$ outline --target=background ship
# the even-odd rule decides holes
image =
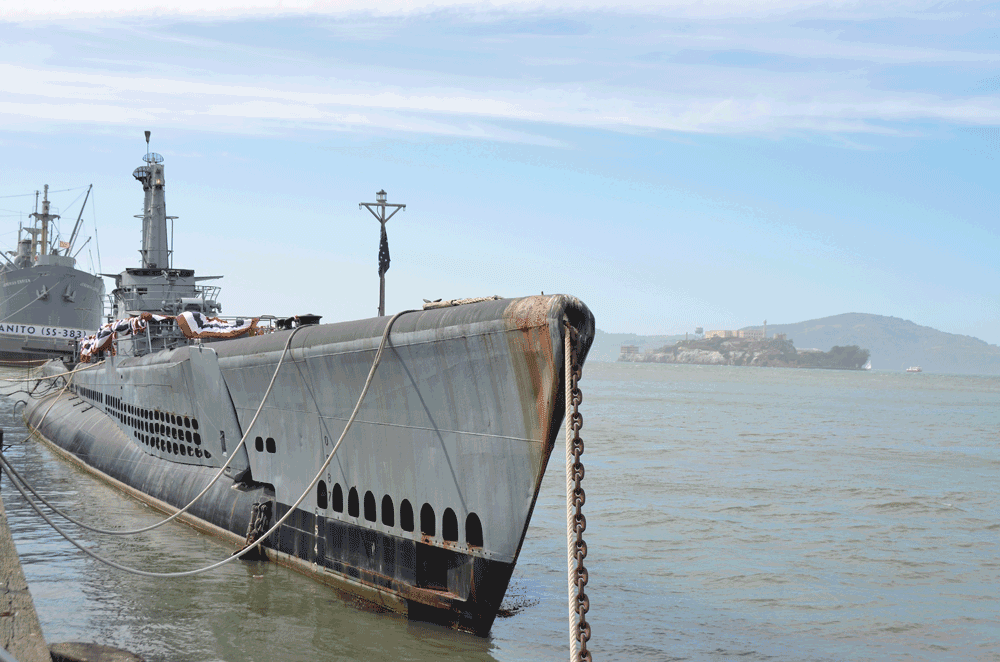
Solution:
[[[17,250],[9,253],[13,259],[3,255],[5,262],[0,268],[0,365],[36,365],[55,356],[71,355],[79,339],[95,332],[102,322],[105,289],[102,277],[77,269],[72,251],[80,230],[83,207],[68,241],[60,241],[51,224],[59,216],[51,213],[46,184],[41,210],[31,214],[34,223],[19,233]]]
[[[256,320],[218,320],[217,289],[200,286],[192,270],[167,268],[163,159],[150,153],[134,174],[145,190],[142,266],[119,273],[113,295],[115,316],[128,319],[109,325],[87,347],[99,364],[76,366],[59,392],[26,402],[26,423],[70,459],[136,497],[170,513],[194,501],[183,520],[233,542],[262,541],[266,555],[377,607],[485,635],[489,632],[513,572],[564,413],[564,353],[567,341],[581,366],[594,336],[594,316],[577,298],[562,295],[490,300],[336,324],[307,324],[316,318],[289,322],[286,329],[262,334]],[[43,370],[49,375],[67,371],[62,362],[49,362]]]

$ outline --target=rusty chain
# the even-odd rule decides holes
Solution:
[[[251,515],[247,530],[245,544],[241,551],[258,544],[270,525],[272,510],[272,502],[268,500],[252,503]],[[262,549],[258,549],[243,556],[243,560],[259,560],[263,555]]]
[[[584,451],[584,443],[580,435],[583,424],[583,417],[579,410],[583,397],[577,381],[583,376],[576,349],[578,333],[571,325],[567,324],[566,343],[566,432],[568,547],[570,569],[570,605],[571,619],[570,634],[571,654],[573,662],[592,662],[592,656],[586,645],[591,637],[591,627],[585,618],[590,606],[589,599],[585,592],[589,574],[584,564],[587,553],[587,545],[582,536],[586,528],[586,518],[582,511],[586,498],[582,483],[585,471],[581,458]]]

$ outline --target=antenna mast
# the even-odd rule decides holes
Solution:
[[[49,214],[50,207],[50,203],[47,197],[49,187],[47,183],[44,187],[44,194],[41,213],[35,212],[30,215],[41,223],[41,228],[34,227],[26,229],[32,236],[32,257],[37,258],[40,250],[40,255],[48,255],[48,225],[50,221],[61,217],[58,215]],[[40,241],[38,236],[40,233],[41,236]]]

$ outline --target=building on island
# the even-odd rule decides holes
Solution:
[[[764,324],[762,329],[730,330],[711,330],[706,332],[704,336],[707,339],[718,337],[723,338],[735,338],[757,340],[762,340],[767,337],[766,330],[767,321],[764,319]]]
[[[626,360],[633,357],[638,356],[639,352],[639,347],[634,345],[622,345],[621,347],[619,360]]]

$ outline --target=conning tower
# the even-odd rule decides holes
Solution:
[[[217,300],[220,287],[197,285],[199,281],[218,279],[222,276],[195,276],[194,269],[173,268],[173,251],[167,229],[167,221],[178,218],[166,215],[164,161],[161,155],[149,151],[150,132],[146,131],[147,152],[143,159],[146,164],[137,168],[131,174],[143,185],[144,205],[142,223],[141,267],[127,269],[119,274],[105,274],[116,279],[116,287],[110,295],[112,318],[121,319],[147,312],[171,316],[188,311],[214,316],[222,310]],[[131,354],[140,354],[184,344],[184,336],[170,323],[152,324],[147,338],[119,342],[119,350]]]
[[[133,176],[142,184],[144,192],[144,205],[141,252],[143,269],[167,269],[170,265],[170,250],[167,233],[167,220],[175,217],[166,217],[164,186],[165,182],[164,175],[163,156],[149,151],[150,131],[146,131],[147,154],[142,158],[147,164],[134,169]]]

